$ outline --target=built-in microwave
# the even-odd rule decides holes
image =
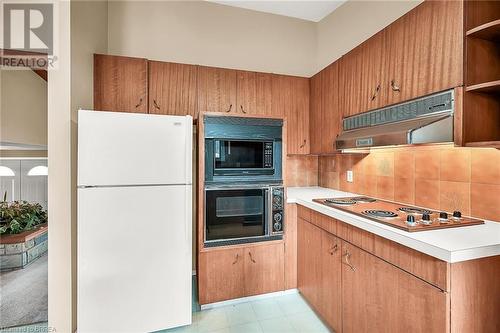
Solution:
[[[205,192],[205,227],[204,242],[206,247],[229,245],[270,240],[282,239],[284,218],[284,191],[282,186],[256,186],[228,187],[206,187]]]
[[[272,119],[226,117],[205,117],[205,183],[217,182],[252,181],[274,183],[282,183],[282,120]]]

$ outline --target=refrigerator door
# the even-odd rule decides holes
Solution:
[[[92,111],[80,110],[78,114],[78,186],[85,186],[176,184],[191,184],[192,134],[192,116],[174,116]]]
[[[156,186],[89,188],[78,188],[78,296],[77,301],[78,333],[133,332],[149,332],[191,324],[192,300],[191,296],[192,262],[192,223],[191,200],[192,190],[190,185],[178,186]]]

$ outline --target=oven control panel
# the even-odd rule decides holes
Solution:
[[[274,187],[271,189],[272,203],[272,213],[271,217],[272,217],[271,221],[272,225],[272,234],[283,234],[284,212],[284,187]]]
[[[265,142],[264,145],[264,168],[272,168],[273,166],[273,142]]]

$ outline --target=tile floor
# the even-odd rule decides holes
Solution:
[[[312,333],[321,332],[329,333],[329,330],[315,314],[299,294],[285,294],[287,295],[277,296],[261,300],[253,301],[206,310],[193,312],[193,324],[189,326],[168,330],[164,330],[157,333],[185,332],[190,333],[247,333],[259,332],[263,333],[296,332]]]

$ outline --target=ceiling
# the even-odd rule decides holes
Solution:
[[[208,1],[225,5],[242,8],[263,12],[292,17],[315,22],[318,22],[336,9],[347,0],[300,1],[294,1],[284,0],[280,1],[258,0],[251,1],[231,0],[222,1],[214,0],[206,0]]]

